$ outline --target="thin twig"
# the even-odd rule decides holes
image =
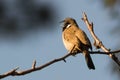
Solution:
[[[109,53],[111,51],[105,47],[102,42],[101,40],[100,42],[100,40],[96,35],[94,32],[93,23],[90,23],[88,20],[86,13],[84,11],[83,16],[82,20],[85,22],[85,23],[88,29],[92,36],[94,40],[94,45],[96,48],[100,48],[105,52]],[[120,62],[117,57],[113,54],[109,54],[110,59],[111,57],[120,67]]]

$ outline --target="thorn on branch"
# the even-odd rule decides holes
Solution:
[[[15,73],[19,68],[20,67],[16,67],[16,68],[10,71],[9,73]]]
[[[66,60],[64,59],[63,60],[66,64]]]
[[[12,69],[15,71],[19,69],[19,67],[14,68],[16,69]]]
[[[13,77],[16,73],[16,72],[19,68],[20,67],[16,67],[16,68],[4,74],[4,76],[9,75],[11,74]]]
[[[32,69],[35,69],[36,65],[36,60],[34,60],[32,65]]]

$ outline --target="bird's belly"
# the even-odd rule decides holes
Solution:
[[[68,41],[64,39],[63,38],[63,42],[65,47],[68,51],[71,51],[73,49],[74,45],[75,44],[73,44]]]

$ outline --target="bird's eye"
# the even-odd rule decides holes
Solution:
[[[69,22],[64,23],[66,24],[66,26],[70,24]]]

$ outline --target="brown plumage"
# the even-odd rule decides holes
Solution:
[[[84,31],[79,28],[75,20],[71,18],[64,18],[66,19],[62,21],[63,23],[63,31],[62,36],[63,42],[67,50],[73,54],[73,56],[75,52],[76,53],[82,52],[84,54],[87,65],[89,69],[95,69],[95,67],[92,60],[88,50],[91,49],[92,51],[92,47],[90,41]]]

